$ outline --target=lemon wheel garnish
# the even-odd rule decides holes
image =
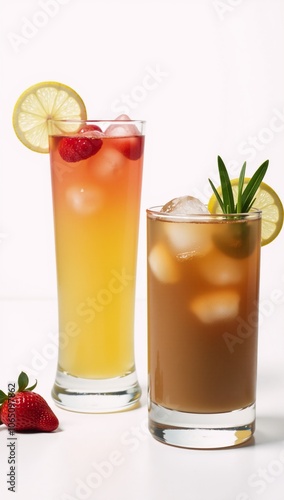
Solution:
[[[283,205],[278,195],[270,186],[263,182],[262,182],[256,193],[255,200],[253,207],[262,211],[262,221],[261,244],[263,246],[273,241],[279,233],[283,224]],[[211,213],[223,213],[214,193],[210,199],[208,204],[208,208]],[[235,203],[237,199],[238,185],[239,179],[233,179],[231,182]],[[250,179],[245,177],[244,184],[244,189]],[[221,192],[221,188],[218,188],[218,192]]]
[[[42,153],[49,153],[48,134],[48,119],[61,120],[85,120],[87,116],[85,105],[80,96],[71,88],[63,84],[56,82],[42,82],[30,87],[21,94],[15,105],[13,113],[13,126],[16,134],[19,139],[25,146],[34,151]],[[74,131],[74,124],[66,124],[61,126],[60,130],[64,132],[69,132]],[[59,130],[53,130],[54,133],[59,132]]]

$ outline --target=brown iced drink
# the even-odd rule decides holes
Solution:
[[[219,413],[244,408],[255,402],[256,385],[259,271],[261,221],[254,213],[231,218],[204,214],[191,217],[190,222],[184,217],[148,211],[148,321],[149,343],[149,388],[151,401],[166,408],[190,413]]]

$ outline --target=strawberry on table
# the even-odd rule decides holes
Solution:
[[[36,393],[32,392],[36,386],[37,382],[32,386],[28,387],[29,381],[28,376],[23,372],[21,372],[18,379],[18,389],[15,393],[7,395],[2,391],[0,391],[0,423],[4,424],[11,430],[15,431],[51,432],[57,429],[59,422],[56,416],[46,402],[43,397]]]

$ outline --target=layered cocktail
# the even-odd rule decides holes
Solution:
[[[83,411],[113,411],[133,404],[139,399],[140,391],[136,376],[134,357],[134,307],[137,247],[144,141],[143,123],[123,120],[109,122],[70,122],[70,132],[59,133],[55,132],[63,128],[58,122],[51,122],[50,149],[58,287],[59,329],[59,354],[57,375],[52,395],[59,405]]]

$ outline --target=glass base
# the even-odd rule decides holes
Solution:
[[[87,413],[98,413],[115,412],[129,409],[138,403],[141,395],[141,391],[135,371],[124,376],[108,379],[88,379],[76,377],[64,372],[57,370],[56,379],[52,391],[52,397],[56,404],[61,408],[73,411]]]
[[[200,414],[182,412],[168,409],[151,402],[149,410],[149,429],[154,438],[166,444],[180,447],[198,449],[212,449],[230,447],[239,445],[245,442],[251,438],[255,429],[255,404],[245,408],[224,413]]]

